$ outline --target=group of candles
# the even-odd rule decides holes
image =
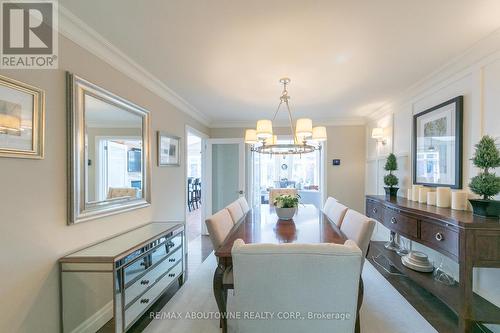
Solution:
[[[421,186],[423,185],[412,185],[412,188],[407,190],[407,196],[408,200],[415,201],[429,205],[445,208],[451,208],[455,210],[468,210],[468,193],[465,191],[451,191],[451,188],[447,187],[437,187],[435,191],[432,191],[432,188]]]

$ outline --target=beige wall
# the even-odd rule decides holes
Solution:
[[[332,196],[353,209],[364,212],[365,157],[366,156],[365,145],[365,126],[327,126],[328,139],[325,159],[327,195]],[[211,128],[210,132],[211,138],[243,138],[245,129],[241,128]],[[289,128],[275,128],[275,134],[280,135],[285,135],[289,134]],[[332,159],[341,159],[341,166],[335,166],[331,164]]]
[[[67,199],[66,189],[67,143],[65,71],[69,70],[151,111],[152,115],[152,135],[159,129],[181,137],[184,145],[185,129],[186,124],[208,134],[208,129],[176,109],[168,103],[67,39],[60,37],[59,52],[59,70],[2,70],[1,74],[44,89],[46,93],[46,123],[45,160],[28,160],[9,158],[0,158],[0,247],[2,254],[0,294],[0,332],[59,332],[59,285],[57,265],[58,258],[78,248],[153,220],[182,220],[185,214],[184,203],[185,166],[174,168],[157,168],[156,163],[156,138],[152,136],[152,203],[151,207],[71,226],[66,225]]]

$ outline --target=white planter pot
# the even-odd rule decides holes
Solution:
[[[297,208],[296,207],[292,208],[277,208],[276,206],[276,213],[280,220],[291,220],[295,214],[297,210]]]

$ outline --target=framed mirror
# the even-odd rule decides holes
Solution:
[[[68,90],[69,150],[69,225],[150,205],[150,115],[148,111],[114,94],[71,73],[67,73]]]

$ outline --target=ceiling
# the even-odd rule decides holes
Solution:
[[[277,105],[281,91],[278,79],[286,75],[292,79],[289,89],[294,117],[309,116],[317,122],[356,119],[367,116],[403,90],[445,64],[500,27],[500,1],[496,0],[327,0],[323,1],[303,0],[257,0],[253,1],[233,0],[152,0],[148,1],[126,0],[63,0],[61,4],[173,90],[195,108],[210,118],[213,127],[228,122],[252,122],[260,118],[271,117]],[[285,119],[284,113],[279,117]]]

